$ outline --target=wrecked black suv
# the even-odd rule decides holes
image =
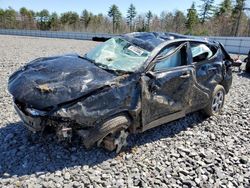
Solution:
[[[26,127],[34,132],[42,131],[47,127],[52,127],[60,140],[70,140],[73,135],[80,136],[86,149],[96,144],[110,150],[119,151],[125,145],[128,133],[135,133],[144,131],[157,126],[183,117],[187,114],[201,109],[209,116],[218,114],[223,107],[225,95],[229,90],[232,82],[231,63],[231,58],[220,43],[210,42],[204,39],[187,38],[180,35],[168,33],[131,33],[112,38],[100,44],[82,57],[77,55],[69,55],[53,57],[39,58],[22,67],[10,76],[8,89],[13,98],[16,110]]]

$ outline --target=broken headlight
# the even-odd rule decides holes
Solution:
[[[46,112],[42,111],[32,108],[26,108],[26,111],[30,114],[34,116],[45,116],[46,114]]]

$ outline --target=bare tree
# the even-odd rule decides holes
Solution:
[[[234,36],[238,36],[239,29],[242,16],[242,13],[245,7],[245,1],[247,0],[236,0],[236,4],[233,10],[233,14],[235,17],[236,26],[234,34]]]

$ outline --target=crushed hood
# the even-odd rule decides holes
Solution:
[[[43,109],[76,99],[103,86],[116,77],[115,75],[100,68],[88,61],[76,55],[67,55],[63,56],[40,58],[33,61],[12,74],[9,80],[8,90],[16,100],[34,108],[42,110]]]

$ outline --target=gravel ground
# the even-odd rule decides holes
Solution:
[[[0,112],[1,116],[0,123],[0,187],[130,187],[246,187],[250,187],[250,96],[250,76],[243,73],[234,73],[233,85],[230,92],[227,96],[224,110],[221,116],[205,119],[201,117],[199,113],[194,113],[184,118],[137,135],[130,135],[129,140],[129,145],[127,149],[118,155],[111,153],[99,148],[94,148],[90,150],[85,149],[75,141],[71,146],[64,146],[58,143],[52,135],[45,135],[44,137],[34,136],[32,140],[28,139],[28,132],[22,125],[13,108],[11,98],[7,92],[7,80],[10,74],[20,66],[33,59],[42,56],[47,56],[74,52],[82,54],[97,44],[93,42],[85,41],[24,37],[0,36]]]

